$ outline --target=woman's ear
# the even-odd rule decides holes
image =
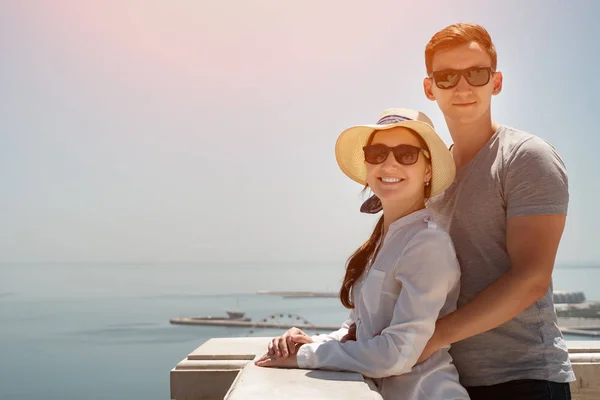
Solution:
[[[426,166],[425,175],[425,182],[426,184],[429,183],[429,185],[432,177],[432,171],[431,164],[429,164]]]

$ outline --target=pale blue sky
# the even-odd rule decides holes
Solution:
[[[559,1],[495,1],[493,7],[484,1],[327,1],[283,2],[279,0],[213,1],[107,1],[85,2],[63,0],[50,2],[0,1],[0,127],[0,262],[342,262],[368,236],[375,218],[360,214],[361,187],[346,178],[336,166],[333,149],[338,133],[353,124],[374,122],[385,107],[412,107],[429,113],[446,143],[451,141],[438,108],[422,96],[423,48],[433,33],[453,22],[477,22],[488,28],[496,44],[505,81],[503,92],[493,100],[493,115],[499,122],[530,131],[552,142],[563,156],[569,172],[571,198],[569,218],[557,261],[563,264],[586,264],[600,261],[596,230],[600,221],[595,205],[600,193],[596,98],[600,92],[599,2],[578,0],[569,6]]]

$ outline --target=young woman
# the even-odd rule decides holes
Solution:
[[[384,112],[377,124],[352,127],[341,134],[336,144],[336,157],[341,170],[350,178],[370,189],[384,211],[370,238],[349,258],[340,296],[343,305],[351,310],[349,318],[339,330],[326,335],[309,336],[295,328],[272,340],[267,354],[254,362],[257,366],[354,371],[372,379],[385,399],[469,399],[468,393],[461,385],[447,347],[441,348],[421,364],[415,365],[435,329],[437,319],[455,310],[459,289],[460,271],[453,245],[448,234],[433,218],[425,206],[426,199],[441,193],[453,182],[455,174],[454,159],[435,131],[429,118],[420,112],[406,109],[391,109]]]

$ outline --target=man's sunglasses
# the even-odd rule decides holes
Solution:
[[[419,153],[423,152],[426,158],[430,158],[429,153],[427,150],[411,145],[403,144],[393,147],[389,147],[383,144],[373,144],[363,147],[365,161],[370,164],[382,164],[388,157],[390,152],[392,152],[397,162],[403,165],[411,165],[416,163],[418,159]]]
[[[455,87],[459,83],[461,76],[464,77],[469,84],[476,87],[486,85],[490,80],[492,73],[492,67],[472,67],[462,70],[445,69],[433,72],[430,77],[433,79],[437,87],[441,89],[450,89]]]

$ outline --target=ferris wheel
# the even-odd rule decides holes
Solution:
[[[288,329],[292,327],[297,327],[302,330],[317,334],[318,332],[317,326],[298,314],[292,313],[274,313],[260,320],[255,321],[255,323],[250,329],[248,335],[249,336],[253,335],[259,328],[261,330],[266,329]]]

